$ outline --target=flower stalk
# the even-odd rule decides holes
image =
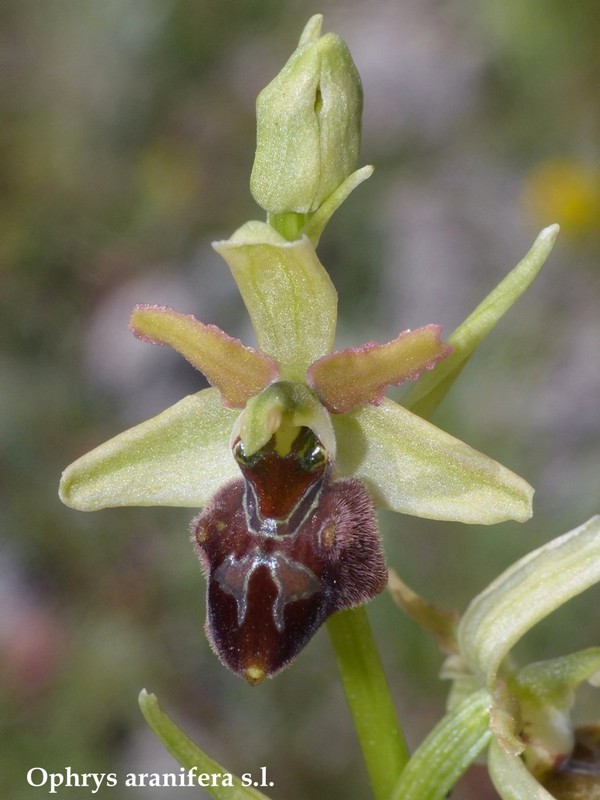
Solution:
[[[397,780],[408,760],[409,755],[403,732],[399,724],[395,706],[365,608],[360,607],[334,615],[328,620],[328,628],[331,641],[334,649],[347,702],[352,716],[375,799],[386,800],[390,797]]]

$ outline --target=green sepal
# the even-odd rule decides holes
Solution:
[[[570,712],[575,701],[575,691],[581,684],[597,675],[600,669],[600,647],[594,647],[554,659],[530,664],[518,671],[511,681],[511,689],[518,700],[524,725],[524,758],[529,770],[535,775],[540,776],[551,770],[561,758],[567,757],[572,751],[575,744],[575,734]]]
[[[266,224],[254,221],[243,226],[229,240],[214,243],[214,247],[228,264],[242,296],[255,330],[260,350],[273,358],[280,367],[281,380],[302,381],[309,364],[333,350],[337,310],[337,293],[326,271],[320,262],[310,241],[306,236],[291,243]]]
[[[503,316],[530,285],[549,256],[559,232],[559,225],[552,225],[542,230],[530,250],[514,269],[507,275],[473,312],[449,337],[446,343],[452,347],[452,354],[431,373],[423,375],[403,400],[403,405],[422,416],[428,419],[441,402],[478,346]]]
[[[584,682],[594,678],[600,671],[600,647],[593,647],[554,659],[529,664],[518,671],[514,679],[513,688],[522,700],[551,704],[564,710],[570,709],[574,700],[574,690]]]
[[[269,800],[268,796],[260,792],[252,786],[245,786],[240,779],[211,758],[182,731],[178,728],[162,710],[155,695],[142,690],[139,696],[139,704],[145,719],[165,747],[183,768],[189,771],[196,767],[198,773],[213,776],[219,776],[219,782],[223,782],[227,776],[231,776],[232,786],[202,786],[203,790],[216,800]]]
[[[88,511],[117,506],[165,506],[202,507],[224,482],[241,475],[229,447],[229,437],[240,412],[223,407],[218,390],[211,388],[187,397],[158,415],[116,436],[75,461],[63,472],[59,492],[61,499],[66,505],[79,510]]]
[[[524,521],[530,518],[533,489],[521,478],[492,459],[475,450],[389,399],[384,399],[380,406],[367,406],[351,413],[333,416],[338,448],[336,470],[339,477],[352,475],[364,482],[377,505],[399,512],[427,518],[478,524],[492,524],[509,519]]]

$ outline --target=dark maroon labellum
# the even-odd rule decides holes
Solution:
[[[232,450],[244,476],[223,486],[193,523],[194,537],[208,578],[207,635],[217,655],[227,667],[254,685],[283,668],[295,657],[330,614],[363,603],[380,593],[388,580],[374,508],[364,486],[355,479],[330,480],[331,465],[326,451],[312,430],[304,426],[282,456],[275,436],[261,449],[248,458],[239,439]]]

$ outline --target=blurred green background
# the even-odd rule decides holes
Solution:
[[[134,302],[169,304],[252,342],[248,320],[227,269],[209,246],[250,218],[262,218],[247,189],[254,149],[254,98],[284,63],[310,13],[325,12],[325,28],[346,38],[364,81],[365,109],[362,163],[375,163],[376,173],[337,213],[319,249],[340,293],[340,346],[391,338],[403,329],[440,321],[448,334],[523,255],[541,227],[559,221],[564,233],[541,276],[480,350],[435,419],[438,424],[524,475],[537,489],[534,520],[481,530],[385,514],[381,519],[389,561],[412,587],[439,603],[460,609],[513,559],[598,512],[600,449],[600,151],[600,21],[595,0],[487,0],[385,0],[308,3],[265,0],[3,0],[0,9],[0,314],[1,321],[0,450],[3,495],[0,512],[0,785],[12,800],[44,796],[48,789],[27,786],[26,770],[116,772],[122,786],[96,793],[111,798],[199,797],[202,791],[123,789],[126,772],[178,771],[142,721],[135,698],[142,687],[157,693],[165,709],[214,757],[239,774],[266,765],[274,799],[365,798],[368,791],[326,632],[322,630],[289,670],[254,690],[221,668],[203,636],[204,582],[188,538],[189,509],[123,509],[87,515],[62,507],[56,493],[61,468],[90,448],[203,386],[203,378],[176,354],[135,341],[126,325]],[[446,687],[436,677],[442,659],[431,640],[398,612],[385,593],[369,607],[410,743],[416,744],[442,712]],[[599,591],[591,590],[535,629],[517,649],[523,659],[543,658],[599,643]],[[458,799],[495,797],[477,770],[460,787]],[[600,711],[592,694],[584,694],[580,716],[587,721]],[[89,796],[74,788],[57,796]]]

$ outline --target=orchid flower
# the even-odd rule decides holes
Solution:
[[[214,326],[164,307],[137,306],[130,321],[133,332],[142,339],[172,346],[206,375],[213,387],[187,397],[154,418],[119,435],[76,461],[64,472],[60,492],[64,503],[83,511],[123,505],[164,505],[206,507],[195,523],[195,536],[209,574],[209,631],[213,645],[226,664],[253,681],[287,664],[327,615],[375,596],[385,585],[385,572],[373,504],[409,515],[487,525],[507,519],[525,520],[530,516],[532,489],[521,478],[383,395],[386,386],[415,378],[450,353],[434,325],[404,332],[390,342],[333,352],[336,317],[336,292],[308,237],[289,242],[264,223],[248,223],[229,240],[214,245],[230,266],[256,331],[259,350],[249,349]],[[247,651],[218,631],[224,628],[245,631],[247,624],[261,630],[262,644],[254,638]],[[302,637],[284,634],[293,608],[306,620]],[[258,544],[271,546],[275,536],[292,548],[275,555]],[[267,629],[258,624],[251,606],[266,608]],[[216,617],[227,618],[232,624],[220,627]],[[300,557],[311,541],[314,554]]]
[[[415,408],[443,395],[484,335],[530,282],[550,251],[558,229],[545,230],[519,269],[517,280],[502,284],[446,345],[436,324],[401,333],[390,342],[334,351],[338,295],[315,250],[326,223],[345,198],[373,172],[370,166],[352,172],[358,151],[362,97],[358,75],[343,41],[331,34],[320,36],[321,16],[310,19],[293,56],[277,78],[258,96],[258,149],[251,181],[252,194],[267,212],[268,222],[248,221],[231,238],[213,245],[230,268],[256,333],[258,349],[247,347],[215,326],[166,307],[139,305],[132,312],[131,329],[139,339],[173,347],[205,375],[211,386],[94,449],[64,470],[59,496],[68,506],[87,511],[116,506],[186,506],[204,509],[191,525],[197,550],[208,578],[207,632],[213,648],[228,667],[254,685],[288,664],[330,614],[368,601],[383,589],[387,577],[374,506],[428,518],[480,524],[529,519],[533,490],[522,478],[383,395],[387,387],[430,373],[439,361],[449,366],[426,387]]]

